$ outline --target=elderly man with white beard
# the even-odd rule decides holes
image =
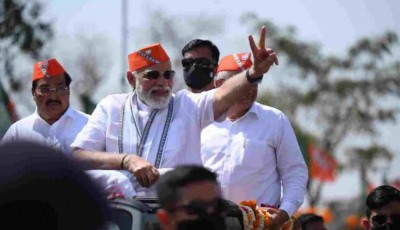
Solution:
[[[99,169],[122,170],[131,179],[138,196],[148,196],[155,195],[154,184],[161,174],[179,165],[188,164],[202,164],[200,153],[200,134],[202,129],[216,120],[224,120],[227,109],[241,97],[242,93],[256,88],[256,84],[274,63],[279,64],[274,51],[265,47],[265,40],[266,28],[262,27],[259,45],[255,45],[253,38],[249,35],[249,41],[255,60],[254,65],[246,72],[239,73],[237,77],[230,79],[220,88],[199,94],[194,94],[184,89],[172,95],[173,80],[175,73],[172,69],[170,59],[160,44],[154,44],[143,48],[133,53],[128,56],[129,68],[127,79],[131,86],[135,89],[132,93],[111,95],[102,100],[98,105],[86,125],[71,146],[74,148],[73,157],[89,169]]]

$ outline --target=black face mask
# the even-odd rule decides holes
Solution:
[[[177,230],[226,230],[226,227],[224,219],[220,214],[213,214],[205,216],[194,220],[188,220],[180,222],[177,227]]]
[[[196,89],[198,90],[203,88],[209,84],[213,80],[214,76],[214,69],[210,68],[205,68],[198,65],[191,65],[191,66],[184,68],[183,73],[184,71],[184,79],[186,84],[191,88]]]

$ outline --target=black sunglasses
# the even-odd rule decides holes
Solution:
[[[215,63],[206,58],[202,57],[198,58],[186,58],[182,59],[182,66],[185,68],[189,67],[195,64],[196,65],[203,67],[208,68],[212,65],[216,64]]]
[[[224,207],[225,207],[223,199],[219,198],[215,199],[215,200],[208,202],[201,200],[195,200],[190,203],[187,205],[182,206],[178,206],[176,207],[172,210],[170,211],[174,212],[178,210],[185,210],[187,214],[193,215],[197,215],[202,216],[207,215],[210,213],[208,211],[210,207],[212,209],[211,213],[216,214],[220,214],[224,212]]]
[[[150,80],[154,80],[159,78],[161,74],[161,72],[154,70],[150,70],[152,71],[148,71],[143,74],[143,77]],[[164,78],[168,80],[173,79],[175,75],[175,71],[173,70],[167,70],[162,73],[162,74]]]
[[[376,215],[372,217],[372,222],[373,226],[381,226],[385,224],[387,221],[387,219],[389,216],[394,225],[400,225],[400,214],[393,214],[388,216],[384,215]]]

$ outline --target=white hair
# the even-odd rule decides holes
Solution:
[[[138,75],[138,71],[133,71],[132,74],[134,74],[136,79],[136,83],[135,87],[136,93],[139,99],[144,103],[150,107],[156,109],[161,109],[167,107],[168,104],[172,95],[172,91],[171,87],[165,86],[155,86],[151,88],[147,91],[144,91],[142,84],[141,79]],[[168,90],[168,95],[166,96],[154,96],[153,97],[152,92],[156,90]]]
[[[221,71],[220,73],[219,71],[215,77],[215,80],[226,80],[236,74],[240,72],[241,71]]]

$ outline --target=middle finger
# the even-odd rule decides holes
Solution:
[[[259,42],[258,44],[260,49],[264,49],[265,47],[266,30],[266,28],[264,25],[261,30],[260,39],[259,37]]]

